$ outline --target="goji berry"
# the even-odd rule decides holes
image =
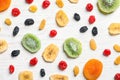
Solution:
[[[44,0],[42,4],[42,6],[44,9],[48,7],[49,7],[50,3],[50,1],[48,0]]]
[[[12,11],[12,16],[16,17],[20,14],[20,10],[17,8],[13,8]]]
[[[89,20],[89,24],[93,24],[96,20],[95,16],[93,15],[90,16],[88,22]]]
[[[15,69],[13,65],[9,65],[9,73],[12,74],[13,73]]]
[[[49,36],[51,37],[55,37],[57,35],[57,31],[55,30],[51,30]]]
[[[86,6],[86,10],[90,12],[91,11],[93,10],[93,5],[90,3],[89,2]]]
[[[105,49],[103,52],[104,57],[105,56],[109,56],[111,53],[110,49]]]
[[[120,73],[116,73],[114,77],[114,80],[120,80]]]
[[[59,69],[61,70],[65,70],[67,67],[67,63],[64,61],[60,61],[58,65]]]
[[[38,59],[35,57],[31,59],[29,63],[31,65],[29,66],[34,66],[38,63]]]
[[[26,3],[30,4],[34,1],[32,0],[24,0],[26,1]]]

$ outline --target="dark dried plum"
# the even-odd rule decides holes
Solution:
[[[19,55],[20,54],[20,50],[13,50],[11,54],[12,57],[15,57]]]
[[[99,33],[98,32],[97,27],[93,27],[92,31],[92,35],[95,36]]]
[[[81,20],[80,19],[80,15],[77,13],[74,14],[74,19],[77,21]]]
[[[29,19],[26,19],[24,23],[26,26],[33,25],[34,24],[34,20],[31,18],[27,18]]]
[[[45,76],[45,71],[46,70],[42,69],[40,71],[40,76],[43,77]]]
[[[17,35],[19,31],[19,27],[17,26],[16,26],[13,31],[13,36],[16,36]]]
[[[87,26],[82,26],[84,27],[81,27],[79,31],[82,33],[86,32],[88,30]]]

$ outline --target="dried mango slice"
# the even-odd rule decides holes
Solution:
[[[61,0],[56,0],[56,3],[59,8],[62,8],[64,5],[63,1]]]
[[[120,56],[119,56],[115,59],[114,63],[115,65],[119,65],[120,63]]]
[[[11,3],[11,0],[0,0],[0,12],[4,11],[4,10],[8,9]]]
[[[79,68],[80,67],[76,66],[73,68],[74,76],[77,76],[79,73]]]

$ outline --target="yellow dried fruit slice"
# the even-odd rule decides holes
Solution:
[[[80,1],[78,0],[68,0],[72,3],[78,3]]]
[[[61,0],[56,0],[56,3],[59,8],[62,8],[64,5],[63,1]]]
[[[8,48],[8,44],[6,40],[0,40],[0,53],[1,53],[5,52]]]
[[[37,6],[36,5],[32,5],[29,7],[29,11],[35,13],[37,10]]]
[[[120,45],[116,44],[113,46],[113,48],[116,52],[120,52]]]
[[[55,74],[50,76],[50,80],[69,80],[68,77],[69,76],[59,74]]]
[[[110,36],[111,35],[116,35],[120,34],[120,23],[112,23],[112,25],[111,23],[108,29],[109,31]]]
[[[97,48],[96,41],[93,39],[91,39],[90,42],[90,47],[92,50],[96,50]]]
[[[43,30],[46,24],[46,20],[44,19],[43,19],[40,24],[39,29],[39,30]]]
[[[69,21],[69,20],[66,14],[63,10],[59,10],[56,14],[56,21],[58,25],[58,26],[63,27],[67,25]]]
[[[18,79],[21,80],[33,80],[33,73],[30,71],[22,71],[24,72],[20,72],[19,75]]]
[[[55,45],[55,44],[51,44],[47,46],[44,51],[42,55],[43,59],[47,62],[53,62],[56,58],[58,54],[59,50],[58,46]]]
[[[114,63],[115,65],[119,65],[120,63],[120,56],[119,56],[115,59]]]
[[[6,25],[10,26],[12,23],[10,19],[8,18],[6,18],[4,22]]]
[[[79,68],[80,67],[76,66],[73,68],[74,76],[77,76],[79,73]]]

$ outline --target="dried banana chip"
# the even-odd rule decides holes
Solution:
[[[33,73],[30,71],[22,71],[24,72],[20,72],[19,76],[19,80],[33,80]]]
[[[78,3],[80,1],[78,0],[68,0],[72,3]]]
[[[50,80],[69,80],[68,77],[69,76],[59,74],[55,74],[50,76]]]
[[[8,44],[6,40],[0,40],[0,53],[1,53],[5,52],[8,48]]]

